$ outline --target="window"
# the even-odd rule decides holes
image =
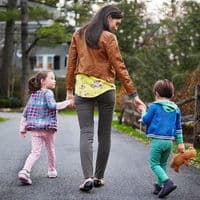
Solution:
[[[37,62],[36,68],[40,68],[39,69],[43,68],[43,56],[37,56],[37,60],[36,64]]]
[[[33,69],[37,71],[40,70],[60,70],[60,56],[52,54],[53,55],[49,54],[44,54],[42,55],[38,55],[34,57],[33,56],[31,62],[32,60],[31,67],[33,64]]]
[[[65,61],[64,66],[66,67],[67,66],[67,62],[68,56],[65,56]]]
[[[31,69],[34,69],[36,65],[36,59],[37,61],[36,56],[32,56],[31,58],[30,56],[30,63]]]
[[[48,56],[47,59],[47,69],[51,70],[53,66],[53,56]]]
[[[54,68],[55,70],[59,70],[60,68],[60,56],[54,56]]]

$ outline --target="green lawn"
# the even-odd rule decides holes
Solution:
[[[59,113],[60,114],[71,115],[75,115],[76,113],[77,115],[76,110],[72,109],[62,109],[64,110],[60,110]]]
[[[60,109],[59,114],[72,115],[76,115],[77,113],[75,109],[64,109],[62,110],[61,111]],[[94,115],[97,115],[98,113],[99,112],[95,111]]]
[[[0,122],[3,122],[8,120],[8,118],[6,118],[0,117]]]

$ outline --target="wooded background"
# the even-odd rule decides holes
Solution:
[[[151,92],[153,83],[159,79],[167,78],[173,81],[177,91],[181,91],[186,85],[193,81],[194,77],[190,76],[190,80],[186,82],[187,76],[197,69],[200,59],[200,4],[196,1],[181,1],[171,0],[164,4],[161,10],[158,10],[158,15],[162,14],[163,18],[159,21],[154,21],[152,17],[148,14],[145,1],[130,1],[125,0],[121,1],[112,1],[117,4],[124,14],[124,19],[122,24],[116,33],[123,58],[128,69],[133,79],[141,98],[147,103],[153,100]],[[71,36],[74,30],[87,22],[96,11],[98,9],[111,1],[80,0],[66,1],[62,4],[55,0],[38,0],[32,1],[22,0],[18,1],[12,0],[8,0],[6,5],[0,7],[0,21],[6,23],[5,30],[0,30],[1,35],[4,34],[4,40],[1,41],[0,62],[0,97],[16,97],[23,101],[27,83],[27,78],[30,77],[31,72],[29,64],[29,54],[36,45],[57,45],[63,43],[70,43]],[[53,26],[46,28],[41,26],[36,32],[32,33],[28,32],[27,25],[29,21],[35,21],[39,23],[40,20],[53,20]],[[22,66],[20,70],[16,69],[13,57],[15,43],[21,43],[22,53]],[[44,9],[43,5],[49,5],[56,8],[60,14],[56,17]],[[21,36],[16,36],[15,21],[21,21]],[[30,2],[37,2],[37,7],[29,7]],[[121,84],[116,82],[119,89]],[[181,94],[177,97],[181,98]]]

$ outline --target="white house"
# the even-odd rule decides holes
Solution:
[[[67,61],[68,45],[66,44],[62,44],[64,45],[60,45],[54,48],[44,47],[38,47],[34,48],[31,54],[30,60],[31,68],[35,71],[37,71],[49,69],[54,70],[56,76],[61,77],[65,77],[66,65]]]
[[[32,49],[30,53],[30,61],[31,67],[33,71],[37,71],[41,70],[50,69],[54,70],[55,73],[57,77],[65,77],[66,65],[67,61],[68,49],[68,44],[64,43],[53,48],[49,47],[42,46],[37,46]],[[38,23],[34,21],[29,21],[28,24],[28,29],[29,33],[33,32],[38,28],[39,24],[45,27],[51,26],[53,24],[53,20],[43,20]],[[21,67],[21,45],[17,40],[15,47],[16,48],[14,52],[15,53],[14,64],[17,67]],[[58,15],[59,10],[55,7],[49,6],[47,5],[30,2],[28,2],[29,7],[41,6],[42,7],[46,9],[50,12],[54,14],[54,16],[58,16]],[[0,22],[0,49],[2,49],[4,42],[4,38],[5,22]],[[16,39],[21,36],[20,35],[20,30],[21,24],[20,20],[15,22],[16,27],[15,36],[16,34]],[[0,0],[0,7],[2,7],[3,8],[6,4],[7,0]]]

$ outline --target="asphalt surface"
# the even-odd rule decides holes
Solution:
[[[112,143],[111,152],[105,176],[105,186],[100,188],[94,188],[91,192],[87,193],[79,191],[79,185],[83,177],[80,164],[79,149],[79,129],[76,115],[72,116],[58,115],[58,123],[59,129],[56,136],[56,148],[58,177],[54,179],[47,178],[47,159],[44,146],[40,158],[32,169],[31,177],[33,182],[32,186],[22,186],[17,177],[17,173],[22,167],[31,149],[31,138],[29,134],[26,138],[21,138],[18,131],[21,113],[4,113],[0,112],[0,117],[9,117],[8,121],[0,123],[0,200],[153,200],[159,198],[152,194],[152,187],[155,180],[156,179],[149,166],[148,160],[149,146],[141,143],[134,138],[117,132],[113,130],[112,135]],[[172,180],[176,183],[178,187],[175,191],[165,198],[169,200],[175,199],[180,200],[200,200],[200,170],[193,167],[185,167],[183,166],[180,173],[175,173],[172,169],[168,168],[168,174]],[[95,159],[97,144],[95,135],[94,152],[94,161]]]

